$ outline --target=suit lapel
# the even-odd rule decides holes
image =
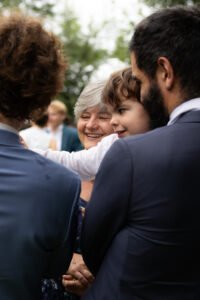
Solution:
[[[64,124],[62,132],[61,150],[63,150],[67,148],[68,141],[67,132],[67,128]]]

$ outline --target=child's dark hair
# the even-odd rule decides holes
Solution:
[[[112,74],[106,84],[103,90],[102,95],[102,99],[104,103],[109,104],[113,107],[118,107],[124,99],[125,100],[129,100],[131,99],[135,101],[139,101],[139,88],[136,83],[132,76],[132,72],[130,67],[123,69]]]

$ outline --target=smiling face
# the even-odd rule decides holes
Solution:
[[[104,137],[114,132],[110,123],[111,118],[111,114],[108,111],[105,106],[101,107],[98,105],[87,109],[83,111],[78,120],[77,125],[78,132],[80,140],[85,149],[88,149],[94,146]]]
[[[126,100],[122,101],[120,105],[114,108],[113,109],[110,105],[110,110],[112,114],[111,124],[115,133],[117,133],[119,138],[146,132],[146,131],[150,130],[150,121],[149,117],[147,113],[143,107],[137,100],[129,99],[130,100]]]

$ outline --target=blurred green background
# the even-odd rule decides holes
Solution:
[[[102,21],[100,25],[93,24],[92,22],[88,24],[87,33],[82,30],[82,26],[78,17],[73,9],[68,4],[67,0],[64,0],[64,4],[63,9],[56,10],[56,0],[0,0],[0,9],[2,14],[9,13],[10,10],[15,9],[21,10],[28,14],[41,17],[48,29],[55,32],[61,39],[63,43],[64,51],[68,61],[68,67],[63,92],[57,97],[67,105],[71,120],[73,120],[73,107],[81,91],[90,79],[93,73],[97,70],[100,65],[105,63],[109,58],[116,58],[125,63],[129,63],[128,45],[130,37],[134,29],[134,20],[129,19],[129,15],[124,11],[122,13],[126,19],[126,26],[116,26],[116,30],[112,48],[109,47],[109,42],[101,44],[102,33],[105,36],[107,28],[115,27],[112,16]],[[163,6],[170,6],[180,4],[187,5],[196,4],[200,1],[170,0],[162,0],[158,1],[152,0],[144,0],[144,4],[148,6],[153,10]],[[114,0],[106,0],[108,1],[112,1],[113,9],[118,3]],[[138,12],[142,16],[142,12]],[[84,1],[82,3],[84,6]]]

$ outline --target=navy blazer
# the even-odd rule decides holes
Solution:
[[[42,157],[35,153],[24,148],[19,142],[19,138],[17,134],[4,130],[0,130],[0,299],[5,300],[34,300],[41,299],[41,280],[44,278],[57,278],[63,274],[67,269],[71,259],[76,232],[77,207],[80,188],[80,183],[78,178],[75,174],[63,167]]]
[[[173,125],[160,128],[144,134],[117,141],[108,152],[101,166],[96,179],[92,198],[87,207],[83,229],[82,244],[83,257],[87,265],[96,277],[94,283],[82,299],[87,300],[200,300],[200,111],[191,111],[181,116]]]
[[[62,134],[61,150],[64,151],[72,152],[74,151],[78,151],[83,149],[83,147],[80,141],[78,136],[77,129],[69,126],[64,125],[63,127]]]

